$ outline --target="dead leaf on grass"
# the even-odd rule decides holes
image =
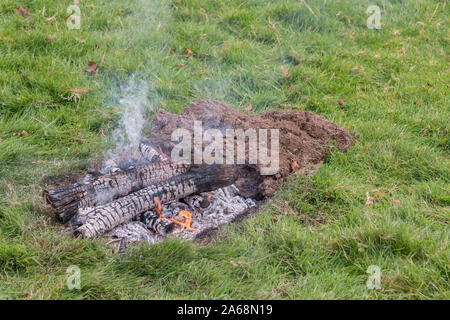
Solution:
[[[30,133],[24,130],[20,132],[15,132],[14,131],[13,136],[26,136],[30,135]]]
[[[97,63],[93,61],[90,61],[87,68],[84,70],[87,72],[91,72],[95,71],[97,67]]]
[[[338,99],[338,103],[340,106],[344,106],[345,104],[345,100],[341,98],[342,99]]]
[[[245,107],[245,111],[251,111],[253,107],[251,106],[253,105],[249,104]]]
[[[192,58],[193,56],[193,52],[189,49],[187,47],[183,48],[185,49],[186,55],[187,57]]]
[[[16,14],[23,16],[29,15],[29,11],[26,7],[22,5],[22,6],[19,7],[14,9]]]
[[[297,171],[301,168],[300,167],[297,161],[293,160],[291,160],[291,165],[292,171]]]

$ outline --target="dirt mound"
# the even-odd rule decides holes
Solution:
[[[273,195],[283,180],[292,172],[320,162],[328,149],[330,142],[334,141],[337,149],[344,151],[351,145],[353,139],[349,132],[324,118],[312,112],[275,110],[253,115],[244,114],[239,112],[222,102],[213,100],[197,100],[185,108],[184,112],[178,115],[161,110],[155,115],[148,138],[153,143],[160,146],[165,153],[170,155],[172,149],[178,142],[171,142],[171,135],[176,129],[181,128],[188,129],[193,135],[194,121],[202,121],[203,130],[212,129],[219,129],[225,138],[226,129],[268,129],[279,129],[279,171],[273,175],[261,175],[261,170],[264,166],[260,164],[247,164],[234,166],[237,179],[236,184],[243,196],[259,199]],[[248,163],[249,151],[246,147],[246,163]],[[270,133],[268,148],[270,150]]]

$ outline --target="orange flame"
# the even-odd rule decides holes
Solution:
[[[191,231],[195,231],[198,229],[196,228],[192,228],[191,225],[192,217],[192,213],[188,211],[183,210],[179,211],[178,216],[177,214],[176,218],[180,218],[184,221],[183,222],[175,219],[170,218],[166,218],[162,216],[162,206],[160,201],[156,197],[152,200],[156,203],[157,207],[155,208],[155,212],[158,214],[159,218],[166,219],[171,221],[179,225],[180,225],[181,229],[180,232],[184,230],[184,228],[185,228]]]
[[[159,218],[162,218],[162,214],[161,213],[162,209],[161,202],[157,199],[155,197],[154,202],[156,203],[157,207],[155,209],[156,212],[159,216]]]
[[[192,228],[191,225],[192,217],[192,213],[188,211],[182,210],[178,213],[178,214],[176,218],[184,218],[184,222],[183,222],[170,218],[167,219],[169,220],[179,225],[180,225],[181,229],[180,232],[184,230],[184,228],[188,229],[190,231],[195,231],[199,229],[195,228]]]

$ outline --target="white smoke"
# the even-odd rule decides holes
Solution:
[[[104,154],[103,170],[109,167],[115,167],[119,160],[126,158],[140,159],[139,148],[145,127],[148,123],[148,115],[155,110],[160,101],[149,75],[159,73],[160,61],[167,45],[167,40],[165,28],[171,19],[170,8],[167,0],[134,0],[129,4],[133,11],[124,21],[125,27],[114,34],[116,48],[121,49],[130,46],[129,50],[139,50],[143,48],[148,48],[143,58],[141,74],[137,74],[130,77],[127,82],[121,84],[120,89],[111,88],[110,97],[121,113],[121,117],[112,133],[105,140],[110,147]]]
[[[122,116],[108,141],[114,146],[106,152],[104,157],[106,166],[108,161],[119,159],[123,157],[132,158],[138,158],[139,147],[142,137],[145,121],[145,115],[154,110],[152,100],[147,97],[149,87],[146,81],[138,81],[133,75],[118,97],[119,107]]]

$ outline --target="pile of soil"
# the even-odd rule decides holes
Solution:
[[[242,195],[247,198],[262,199],[273,195],[284,180],[290,173],[319,163],[323,158],[333,140],[337,149],[344,152],[352,143],[353,139],[349,132],[315,113],[306,111],[278,110],[269,111],[258,114],[246,114],[239,112],[222,102],[213,100],[197,100],[185,108],[181,114],[172,114],[163,110],[158,111],[153,120],[150,131],[147,137],[151,142],[161,147],[166,154],[170,155],[172,148],[179,142],[171,142],[171,136],[173,131],[179,128],[184,128],[193,133],[194,121],[202,121],[204,130],[213,128],[221,130],[224,136],[226,129],[269,129],[279,129],[279,170],[277,174],[269,176],[260,175],[261,165],[244,164],[234,166],[237,180],[235,184],[239,189]]]

